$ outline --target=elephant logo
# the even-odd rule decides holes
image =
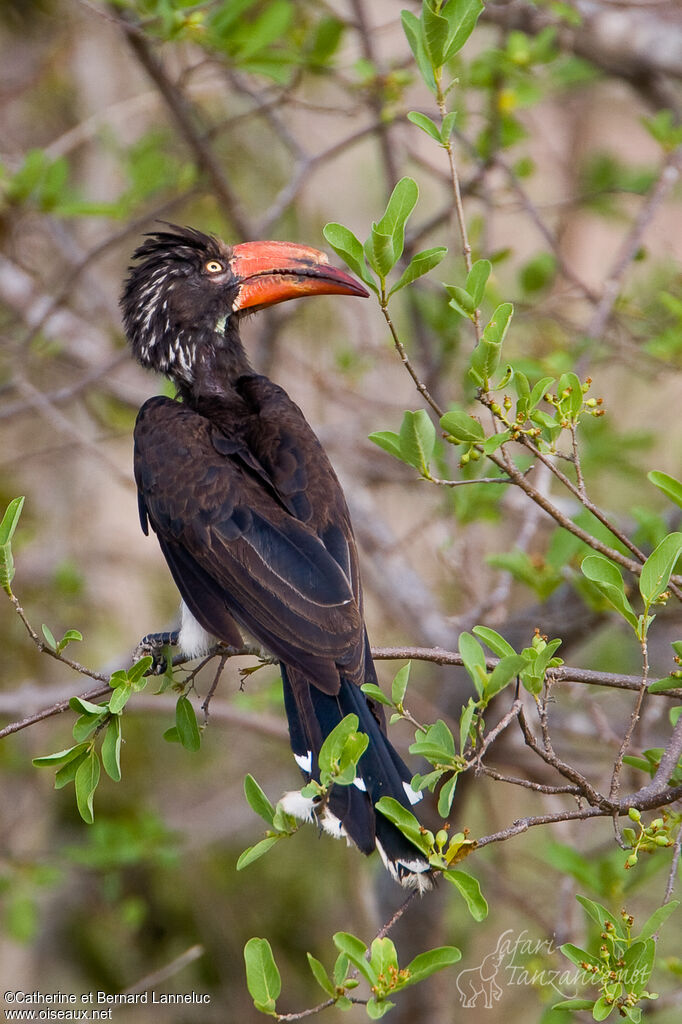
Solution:
[[[512,930],[508,930],[499,937],[495,951],[485,956],[479,965],[461,970],[457,976],[456,983],[460,995],[462,1007],[467,1009],[475,1007],[478,1001],[479,997],[483,996],[483,1006],[488,1009],[493,1008],[494,1002],[501,998],[503,991],[496,978],[503,960],[508,951],[504,941]]]

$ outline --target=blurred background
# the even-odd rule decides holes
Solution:
[[[408,173],[420,183],[420,201],[408,227],[407,252],[447,244],[450,254],[433,276],[394,301],[393,319],[420,375],[441,404],[472,402],[474,391],[465,371],[473,340],[438,283],[464,281],[445,152],[405,117],[413,109],[438,118],[434,98],[421,82],[399,20],[410,0],[229,0],[194,4],[173,0],[6,0],[0,7],[0,499],[27,495],[15,546],[15,591],[35,629],[78,629],[85,639],[68,652],[93,670],[126,668],[142,634],[174,625],[178,598],[155,540],[140,533],[132,471],[132,430],[138,406],[165,386],[128,358],[117,301],[131,251],[159,219],[198,227],[231,241],[275,237],[324,248],[323,224],[338,220],[364,239],[398,178]],[[607,414],[584,425],[581,453],[589,496],[649,550],[670,526],[663,497],[645,480],[648,468],[680,476],[682,329],[680,141],[674,134],[682,102],[682,14],[678,2],[500,2],[489,3],[476,31],[452,68],[458,166],[474,254],[493,260],[492,296],[516,303],[507,354],[534,378],[578,367]],[[31,758],[71,745],[71,712],[6,737],[0,745],[0,980],[4,989],[123,992],[156,980],[157,991],[210,993],[210,1005],[114,1008],[117,1021],[220,1022],[258,1018],[244,983],[242,948],[252,935],[268,936],[284,978],[282,1013],[311,1007],[324,998],[306,966],[306,950],[331,967],[333,931],[349,930],[369,942],[403,898],[375,863],[307,828],[238,875],[236,857],[263,834],[242,793],[245,772],[253,773],[273,801],[300,783],[288,747],[277,670],[267,666],[242,680],[233,660],[222,675],[199,754],[164,741],[175,699],[148,686],[125,710],[122,782],[101,782],[93,826],[79,819],[71,785],[54,792],[52,770],[32,768]],[[318,433],[346,489],[360,547],[370,635],[375,646],[456,647],[460,631],[485,622],[522,647],[536,628],[562,640],[567,663],[632,674],[641,668],[638,646],[579,586],[578,551],[524,496],[505,486],[431,487],[366,439],[372,431],[398,430],[404,410],[421,407],[375,302],[330,298],[276,308],[246,321],[243,332],[254,365],[288,389]],[[490,846],[468,862],[492,908],[486,923],[475,926],[460,899],[444,885],[411,908],[394,935],[402,963],[424,948],[449,943],[463,949],[462,967],[476,967],[508,930],[541,944],[516,965],[565,969],[556,947],[585,933],[575,891],[631,908],[662,899],[670,860],[656,856],[625,877],[610,822],[566,823]],[[597,781],[609,770],[632,705],[632,696],[575,686],[557,687],[551,721],[559,752]],[[1,611],[0,727],[86,689],[89,682],[36,650],[8,601]],[[504,996],[491,1008],[461,1009],[456,967],[401,995],[390,1019],[398,1022],[556,1020],[553,985],[498,977]],[[568,801],[477,778],[460,787],[452,822],[478,836],[506,828],[515,818],[564,809]],[[407,704],[420,721],[455,720],[472,687],[461,671],[414,662]],[[557,783],[513,737],[495,747],[492,764],[512,775]],[[650,652],[652,677],[672,670],[669,641],[680,636],[680,614],[662,611]],[[671,957],[654,1019],[675,1020],[680,948],[663,933],[660,955]],[[661,746],[669,703],[651,701],[637,736],[637,749]],[[534,479],[571,518],[594,524],[536,468]],[[442,455],[443,477],[460,474],[454,449]],[[197,707],[213,681],[215,665],[197,679]],[[402,722],[391,736],[405,755],[412,731]],[[379,665],[384,686],[405,661]],[[357,1006],[344,1019],[367,1019]]]

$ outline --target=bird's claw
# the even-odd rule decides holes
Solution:
[[[168,660],[164,650],[169,647],[178,645],[178,631],[165,631],[167,632],[152,633],[145,635],[140,641],[135,649],[133,657],[135,662],[144,657],[150,656],[154,659],[148,675],[164,675],[168,667]]]

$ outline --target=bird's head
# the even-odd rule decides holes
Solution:
[[[130,269],[121,300],[125,330],[134,354],[140,363],[164,373],[183,385],[191,385],[197,362],[210,347],[220,346],[233,333],[229,330],[243,313],[301,296],[326,294],[367,295],[366,289],[348,274],[331,266],[325,254],[313,248],[282,241],[258,241],[229,246],[219,239],[196,230],[169,225],[170,230],[150,234],[134,254],[135,263]]]

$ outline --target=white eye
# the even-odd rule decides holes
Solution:
[[[223,264],[216,260],[209,260],[205,265],[205,269],[209,274],[213,274],[222,273],[224,269]]]

